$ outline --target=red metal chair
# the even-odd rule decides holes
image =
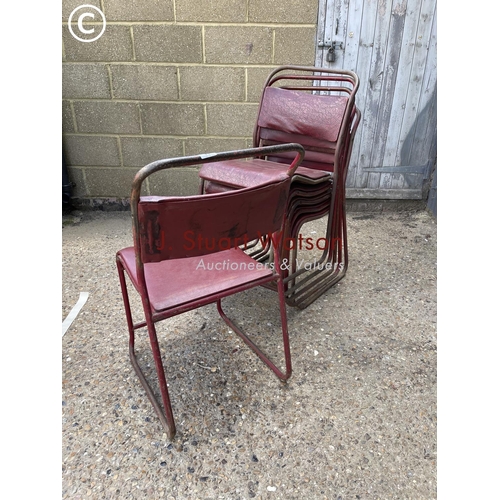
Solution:
[[[134,178],[131,196],[134,246],[117,251],[116,259],[129,333],[129,353],[132,364],[170,440],[174,437],[176,430],[155,324],[160,321],[210,303],[216,303],[218,311],[224,320],[281,380],[288,380],[292,371],[280,256],[282,252],[279,238],[270,238],[275,256],[273,265],[266,266],[255,261],[239,247],[245,243],[283,230],[285,209],[292,176],[304,155],[304,149],[297,144],[275,146],[156,161],[142,168]],[[291,152],[296,156],[288,169],[251,187],[217,194],[175,197],[140,196],[142,182],[152,174],[167,168],[204,164],[210,162]],[[279,297],[285,365],[283,372],[269,358],[223,311],[220,299],[244,290],[275,282]],[[135,330],[147,327],[163,404],[162,408],[140,367],[134,351]],[[134,323],[130,306],[126,275],[141,297],[145,319]]]
[[[287,259],[289,270],[285,279],[285,291],[287,304],[305,308],[345,275],[348,264],[345,202],[345,185],[347,170],[355,134],[361,115],[355,104],[355,97],[359,84],[357,76],[354,72],[312,67],[282,66],[272,72],[265,83],[254,131],[254,147],[295,142],[302,144],[305,150],[305,158],[293,177],[287,208],[287,221],[284,235],[287,241],[293,241],[289,249],[285,248],[283,258]],[[202,180],[200,192],[209,193],[250,186],[274,175],[292,161],[289,151],[266,156],[273,164],[260,159],[246,161],[228,161],[209,164],[202,167],[199,174]],[[322,217],[327,214],[328,218],[323,253],[313,266],[297,266],[297,250],[300,246],[300,230],[303,224]],[[254,257],[262,261],[272,258],[269,245],[255,250]]]

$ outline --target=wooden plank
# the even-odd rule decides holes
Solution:
[[[437,22],[434,10],[431,33],[428,46],[426,64],[424,73],[418,112],[409,160],[414,164],[416,162],[424,163],[429,161],[432,165],[436,156],[436,143],[435,145],[437,122],[437,84],[436,79],[437,73],[436,28]]]
[[[412,76],[409,83],[403,119],[401,126],[399,141],[400,145],[395,160],[397,164],[409,164],[409,158],[415,133],[415,122],[418,116],[418,112],[424,108],[426,103],[421,102],[421,96],[427,59],[429,44],[431,37],[432,27],[435,8],[435,0],[431,1],[427,1],[423,0],[422,7],[420,12],[417,37],[412,65]]]
[[[370,87],[370,62],[372,58],[374,44],[378,5],[377,0],[364,0],[362,8],[363,9],[360,29],[356,67],[356,71],[359,77],[360,85],[356,98],[357,105],[360,109],[362,113],[362,118],[357,133],[353,147],[350,166],[347,179],[347,187],[354,187],[362,186],[364,182],[362,178],[363,174],[360,165],[360,158],[363,151],[363,147],[366,141],[363,141],[365,127],[369,121],[365,110],[368,92]]]
[[[375,130],[375,135],[376,139],[373,144],[371,158],[371,164],[376,165],[385,166],[384,160],[384,156],[390,121],[394,100],[403,34],[406,20],[407,4],[406,0],[393,4],[386,54],[381,96],[381,104],[379,108]],[[368,186],[378,186],[382,188],[390,188],[392,174],[369,174]]]
[[[337,2],[339,0],[328,0],[326,6],[324,24],[323,37],[320,42],[327,42],[332,40],[333,32],[334,21],[337,9],[338,11]],[[328,48],[320,48],[319,50],[321,53],[321,67],[330,67],[330,63],[327,60],[327,56]]]
[[[346,69],[356,72],[359,78],[358,63],[358,56],[361,40],[362,21],[365,14],[363,10],[364,0],[351,0],[349,6],[347,26],[347,34],[345,43],[344,64]],[[351,157],[350,167],[348,171],[346,185],[354,185],[354,181],[357,171],[357,164],[352,160],[357,157],[355,152]],[[359,140],[359,133],[363,124],[360,124],[353,148],[354,151],[357,151]],[[362,91],[360,90],[357,95],[356,98],[356,106],[361,107],[361,100],[359,97]],[[363,83],[360,79],[360,88],[362,88]]]
[[[415,44],[417,39],[418,27],[418,18],[420,14],[420,7],[423,0],[408,0],[406,12],[406,18],[401,46],[400,57],[400,63],[399,63],[395,89],[393,98],[394,102],[391,112],[384,156],[381,164],[385,166],[396,166],[396,156],[400,145],[399,138],[408,96],[408,90],[412,73],[413,58],[415,51]],[[436,0],[429,0],[433,2]]]
[[[357,187],[378,188],[378,182],[371,184],[368,182],[374,178],[362,171],[363,167],[377,167],[371,161],[371,154],[373,145],[376,140],[375,134],[378,114],[382,96],[382,88],[389,31],[391,16],[391,0],[380,0],[377,7],[377,15],[375,31],[373,51],[370,63],[370,69],[366,99],[364,109],[365,121],[362,133],[361,149],[359,159],[359,165],[361,172],[357,180]]]
[[[332,39],[343,43],[343,49],[335,50],[335,61],[332,66],[341,69],[345,69],[345,50],[348,25],[349,0],[337,0],[338,4],[336,15],[337,17],[334,23],[333,30],[333,35]]]
[[[335,61],[331,62],[327,61],[327,56],[329,51],[328,47],[318,48],[316,54],[316,65],[323,67],[344,69],[344,59],[345,39],[347,27],[347,15],[349,8],[349,0],[320,0],[318,19],[317,43],[330,43],[335,41],[344,44],[344,49],[338,48],[334,50]],[[325,81],[324,85],[328,85]]]
[[[348,188],[346,191],[346,198],[351,199],[358,199],[362,198],[371,199],[411,199],[418,200],[422,199],[422,189],[383,189],[377,188],[373,189],[367,188]]]
[[[393,107],[393,112],[390,119],[391,123],[389,129],[390,133],[388,138],[386,150],[383,161],[384,165],[396,165],[396,157],[399,145],[400,128],[404,118],[405,103],[407,99],[409,84],[413,75],[412,72],[413,61],[418,33],[418,26],[421,4],[427,2],[435,2],[435,0],[408,0],[407,15],[403,37],[400,56],[401,61],[398,69],[397,82],[397,86],[394,98],[401,105]]]
[[[353,71],[357,71],[358,54],[361,37],[361,30],[362,20],[364,15],[363,8],[364,0],[351,0],[349,3],[345,36],[345,45],[343,65],[344,69]]]
[[[323,67],[325,58],[324,57],[324,51],[318,47],[318,44],[324,40],[325,32],[325,25],[328,0],[319,0],[318,15],[316,44],[315,65],[317,67]]]

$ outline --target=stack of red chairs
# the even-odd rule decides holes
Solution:
[[[282,66],[272,72],[265,83],[254,131],[254,147],[291,143],[299,143],[305,148],[305,157],[293,176],[287,206],[282,260],[286,263],[285,294],[288,305],[305,308],[346,275],[348,265],[347,236],[345,205],[345,183],[354,138],[360,119],[360,113],[355,104],[355,97],[359,84],[357,75],[350,71],[298,66]],[[201,193],[212,193],[252,186],[273,178],[289,165],[294,157],[291,151],[245,161],[233,160],[204,164],[200,170]],[[298,265],[297,252],[303,245],[301,229],[304,223],[327,216],[326,232],[322,238],[322,256],[307,265]],[[272,246],[267,238],[260,238],[250,253],[258,261],[272,261]]]

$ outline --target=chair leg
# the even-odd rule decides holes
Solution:
[[[150,314],[146,313],[146,326],[144,322],[135,325],[133,322],[124,270],[121,260],[117,259],[117,266],[129,332],[129,355],[131,363],[159,419],[167,433],[168,439],[172,440],[176,433],[175,422],[173,416],[161,355],[157,339],[156,330]],[[140,366],[137,359],[134,348],[135,344],[135,329],[147,326],[156,369],[165,412],[163,411]]]
[[[328,216],[326,238],[328,243],[319,262],[317,262],[317,269],[309,271],[305,269],[293,270],[285,281],[286,285],[285,295],[288,305],[304,309],[313,302],[332,286],[341,280],[346,274],[348,262],[345,199],[343,187],[338,187],[330,208]],[[300,227],[289,237],[297,239]],[[300,275],[304,275],[301,280],[296,280]]]
[[[127,286],[125,276],[124,268],[121,261],[118,257],[116,260],[119,278],[124,305],[126,317],[129,333],[129,345],[131,345],[133,350],[134,343],[135,329],[131,312]]]
[[[167,395],[169,412],[164,413],[153,391],[149,385],[139,365],[132,345],[129,345],[129,356],[133,367],[155,411],[167,434],[168,439],[172,440],[175,436],[176,430],[168,396]],[[167,414],[170,413],[170,416]]]
[[[168,438],[172,440],[176,434],[176,430],[166,379],[156,332],[155,326],[151,318],[150,314],[147,314],[147,327],[152,351],[156,369],[164,410],[163,412],[154,394],[141,371],[134,354],[132,363],[139,378],[155,410],[167,433]]]
[[[225,322],[258,356],[275,374],[280,380],[285,381],[289,379],[292,373],[292,368],[291,359],[289,338],[286,311],[286,304],[284,296],[284,286],[281,278],[278,283],[278,291],[280,306],[280,316],[282,327],[282,333],[285,361],[285,372],[279,369],[259,347],[229,318],[222,309],[221,300],[217,300],[217,308],[220,315]]]

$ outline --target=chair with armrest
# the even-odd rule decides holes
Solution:
[[[285,381],[290,377],[292,370],[283,283],[280,257],[282,253],[280,238],[269,237],[273,249],[274,261],[271,266],[257,262],[240,248],[245,242],[280,233],[284,230],[285,210],[292,176],[304,155],[303,148],[297,143],[237,151],[162,160],[151,163],[140,170],[133,181],[131,200],[134,246],[117,251],[116,260],[129,334],[129,354],[133,367],[170,439],[175,436],[176,430],[160,347],[155,326],[157,322],[214,302],[222,318],[281,380]],[[296,156],[287,170],[250,187],[219,193],[181,197],[141,196],[141,186],[149,176],[167,168],[204,164],[210,162],[293,152]],[[275,282],[278,291],[285,369],[279,368],[223,311],[221,302],[223,298],[251,288]],[[135,330],[147,328],[155,366],[163,408],[140,366],[135,353]],[[141,299],[145,320],[134,322],[131,311],[127,282],[131,282]]]

